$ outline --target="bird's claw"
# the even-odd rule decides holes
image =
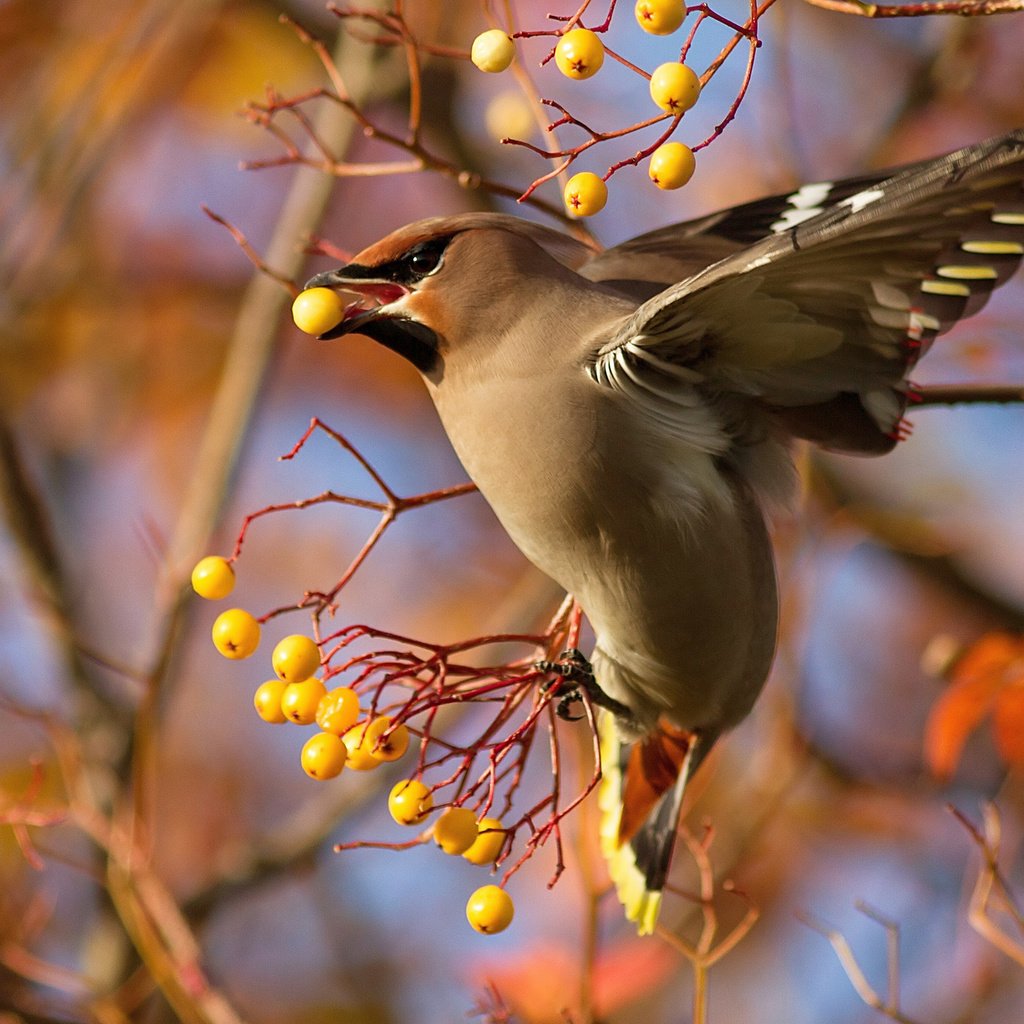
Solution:
[[[536,663],[537,670],[558,677],[541,685],[544,694],[557,693],[566,685],[566,692],[559,697],[555,710],[558,717],[568,721],[576,721],[585,716],[571,714],[571,706],[583,700],[584,691],[591,704],[604,708],[618,715],[629,715],[629,708],[606,694],[597,683],[592,665],[577,647],[565,650],[556,660],[541,660]]]

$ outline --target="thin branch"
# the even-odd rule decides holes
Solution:
[[[127,725],[127,712],[121,700],[88,671],[79,646],[59,550],[51,524],[49,510],[25,463],[17,438],[4,418],[0,415],[0,510],[20,558],[20,565],[30,581],[30,594],[45,626],[66,666],[68,677],[87,705],[99,704],[104,715],[123,725]]]
[[[226,228],[246,256],[258,271],[282,284],[292,298],[299,294],[300,290],[292,278],[273,269],[262,259],[249,242],[243,232],[232,224],[225,218],[211,210],[207,205],[201,204],[200,208],[207,217]]]
[[[898,925],[861,903],[857,905],[859,911],[886,928],[888,943],[888,968],[889,990],[887,998],[883,999],[866,978],[848,941],[842,933],[805,912],[799,911],[795,915],[804,924],[828,939],[853,988],[863,1002],[897,1024],[920,1024],[917,1020],[906,1015],[899,1007],[898,990],[898,955]]]
[[[697,940],[692,946],[680,936],[660,926],[656,926],[656,933],[660,938],[691,962],[694,981],[692,1024],[706,1024],[708,1009],[708,973],[711,967],[735,948],[748,934],[758,919],[759,911],[744,893],[727,880],[721,884],[722,891],[738,896],[748,905],[743,917],[725,937],[716,942],[719,925],[718,913],[715,906],[715,875],[709,852],[714,838],[714,829],[708,824],[699,838],[684,825],[678,830],[698,871],[699,893],[691,895],[674,888],[665,889],[692,900],[700,910],[702,922]]]
[[[983,862],[971,896],[967,918],[973,929],[992,945],[1019,964],[1024,967],[1024,914],[1017,905],[1009,885],[999,867],[1001,836],[1001,823],[998,811],[992,804],[985,804],[983,812],[983,825],[981,831],[958,809],[951,807],[951,812],[964,827],[982,854]],[[1012,921],[1021,937],[1015,938],[992,918],[992,906],[995,902]]]

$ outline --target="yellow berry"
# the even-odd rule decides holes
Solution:
[[[474,864],[483,866],[493,863],[499,855],[505,842],[506,834],[499,819],[490,817],[483,817],[477,823],[477,837],[469,847],[461,854],[464,858]]]
[[[388,762],[396,761],[403,756],[409,746],[409,731],[403,723],[393,727],[391,719],[385,715],[371,720],[367,725],[364,742],[377,760]]]
[[[315,721],[317,709],[326,692],[323,683],[316,677],[299,682],[286,684],[281,699],[281,710],[288,720],[300,725],[309,725]]]
[[[651,156],[648,169],[650,179],[662,190],[671,190],[683,186],[690,180],[695,170],[695,158],[691,149],[683,143],[669,142],[658,147]]]
[[[221,556],[206,556],[199,561],[192,571],[191,578],[192,587],[199,596],[211,600],[217,600],[226,597],[232,592],[235,582],[235,575],[232,565]]]
[[[433,797],[427,786],[419,780],[401,780],[391,789],[388,800],[389,813],[398,824],[410,826],[422,823],[431,811],[433,804]]]
[[[338,325],[344,317],[345,305],[340,296],[331,289],[322,286],[302,291],[294,300],[292,306],[292,318],[297,327],[305,333],[312,335],[319,335]]]
[[[247,658],[255,652],[258,646],[260,637],[260,625],[249,612],[238,608],[225,611],[218,616],[212,627],[212,637],[214,645],[224,657],[234,660]]]
[[[321,700],[316,712],[316,723],[324,731],[341,736],[355,724],[359,716],[359,699],[355,691],[347,687],[338,687],[328,692]]]
[[[479,888],[472,894],[467,903],[466,912],[468,921],[476,931],[486,934],[495,934],[505,930],[514,918],[514,905],[510,896],[498,886],[491,884]]]
[[[589,30],[581,28],[574,28],[560,37],[555,49],[555,62],[562,74],[572,79],[581,80],[590,78],[600,70],[604,60],[604,47],[597,34]]]
[[[348,766],[357,771],[367,771],[375,769],[383,762],[371,752],[370,746],[366,742],[367,721],[352,727],[343,734],[341,738],[348,751]]]
[[[696,103],[701,91],[701,83],[695,72],[686,65],[676,62],[670,62],[659,66],[653,73],[650,82],[650,93],[653,100],[662,110],[675,114],[681,114],[688,110]]]
[[[569,179],[564,191],[564,200],[567,211],[574,216],[583,217],[598,213],[607,203],[608,191],[605,182],[597,175],[591,172],[581,172]]]
[[[288,720],[282,709],[282,696],[287,685],[278,679],[273,679],[264,683],[256,690],[253,700],[256,711],[263,720],[271,724],[282,724]]]
[[[471,49],[471,59],[473,64],[482,71],[489,73],[499,73],[505,71],[513,62],[515,55],[515,46],[513,40],[501,29],[491,29],[480,34],[474,39]]]
[[[470,848],[478,836],[478,828],[474,812],[466,807],[451,807],[442,814],[434,824],[433,835],[435,841],[445,853],[452,855],[460,855]]]
[[[634,11],[636,20],[645,32],[655,35],[668,35],[680,27],[686,15],[686,8],[684,0],[637,0]]]
[[[287,683],[303,681],[310,678],[320,666],[320,653],[317,644],[308,636],[296,634],[285,637],[275,647],[272,656],[272,665],[277,676]]]
[[[535,124],[532,105],[519,92],[507,90],[493,97],[488,103],[484,113],[484,121],[488,134],[499,141],[506,137],[525,138],[535,131]]]
[[[336,777],[344,768],[347,756],[347,750],[341,739],[333,734],[321,732],[307,740],[302,749],[301,756],[301,763],[306,774],[315,779],[322,780]]]

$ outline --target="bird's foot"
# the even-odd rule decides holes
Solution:
[[[559,695],[555,713],[562,719],[573,721],[585,716],[571,714],[571,706],[582,701],[584,691],[591,704],[605,709],[620,717],[632,718],[630,708],[606,694],[597,683],[592,665],[578,649],[571,647],[554,660],[541,660],[536,663],[536,669],[558,677],[542,685],[543,692]]]

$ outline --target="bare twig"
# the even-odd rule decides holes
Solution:
[[[226,228],[248,259],[259,272],[281,283],[293,299],[301,290],[293,279],[269,266],[259,255],[249,242],[244,233],[225,218],[211,210],[207,205],[201,204],[201,209],[210,219]]]
[[[744,893],[727,880],[721,885],[722,891],[736,895],[748,905],[743,917],[726,936],[715,943],[719,926],[718,915],[715,905],[715,875],[710,856],[710,850],[714,837],[714,830],[708,825],[699,838],[684,826],[680,826],[680,834],[697,868],[699,881],[699,893],[692,895],[673,889],[676,894],[693,900],[700,909],[702,923],[696,943],[691,945],[680,936],[660,926],[656,927],[656,934],[691,962],[694,977],[693,1024],[706,1024],[708,1004],[708,973],[711,967],[736,947],[750,931],[759,917],[759,912]]]
[[[859,911],[878,923],[885,929],[887,936],[888,962],[888,994],[883,999],[867,979],[848,941],[842,933],[805,912],[797,912],[796,916],[803,923],[828,939],[842,967],[855,991],[864,1003],[898,1024],[920,1024],[904,1013],[899,1004],[899,925],[862,902],[856,904]]]
[[[1019,964],[1024,967],[1024,916],[999,866],[1001,835],[1001,820],[997,809],[991,804],[985,804],[983,810],[983,822],[981,830],[956,808],[949,809],[964,827],[982,855],[983,861],[971,895],[968,918],[972,928],[992,945]],[[993,910],[1002,912],[1013,924],[1017,932],[1016,937],[993,919]]]

